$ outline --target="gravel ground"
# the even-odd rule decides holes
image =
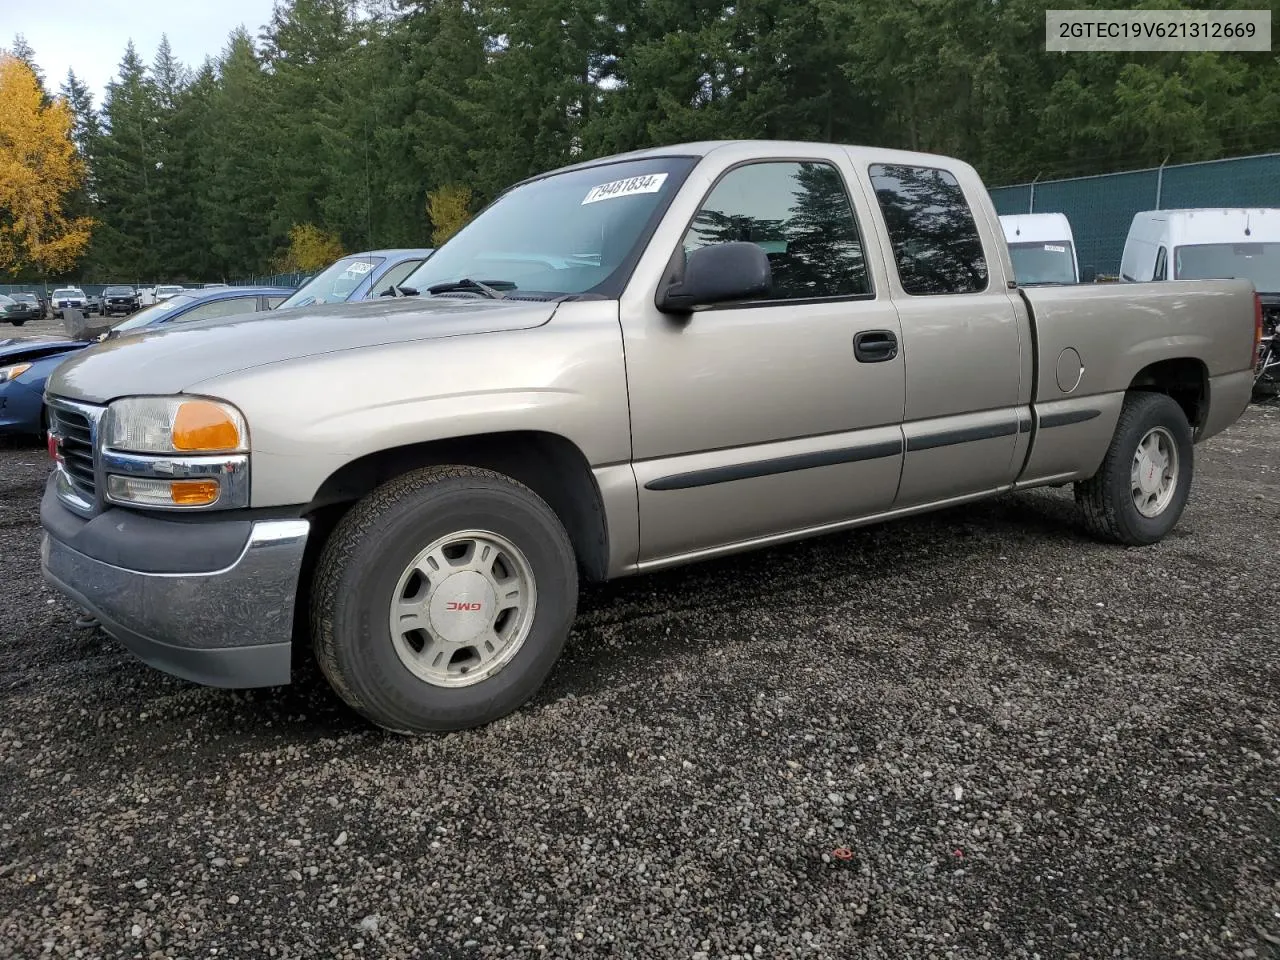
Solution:
[[[1280,407],[1258,408],[1200,450],[1193,499],[1177,531],[1158,547],[1136,550],[1099,546],[1080,535],[1066,491],[1039,492],[590,590],[566,657],[533,705],[483,730],[414,740],[376,732],[344,709],[314,672],[278,691],[232,692],[196,687],[143,667],[107,637],[74,628],[75,612],[43,588],[38,574],[37,497],[47,470],[41,449],[0,449],[0,557],[8,582],[0,612],[0,957],[414,957],[533,956],[941,958],[1274,957],[1280,955],[1280,665],[1274,617],[1280,536]]]

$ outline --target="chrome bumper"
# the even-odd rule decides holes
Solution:
[[[47,581],[97,618],[105,630],[151,666],[200,684],[237,688],[281,685],[289,682],[295,599],[310,523],[305,519],[255,521],[245,547],[233,563],[221,569],[198,573],[149,573],[126,569],[84,555],[45,531],[42,542],[42,569]]]

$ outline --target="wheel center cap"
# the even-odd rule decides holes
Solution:
[[[1144,454],[1139,461],[1139,485],[1144,492],[1149,494],[1157,492],[1160,487],[1161,473],[1152,459]]]
[[[486,578],[474,571],[463,571],[451,575],[436,588],[430,600],[430,621],[436,635],[447,642],[460,643],[471,640],[492,623],[495,611],[496,597]]]

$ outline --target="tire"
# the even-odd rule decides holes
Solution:
[[[1091,535],[1102,541],[1134,546],[1150,545],[1164,538],[1178,522],[1185,507],[1192,483],[1194,450],[1192,429],[1181,407],[1167,394],[1150,392],[1131,392],[1125,399],[1113,438],[1099,470],[1091,479],[1075,483],[1075,498],[1081,509],[1085,526]],[[1178,460],[1169,471],[1174,485],[1163,506],[1164,495],[1148,494],[1144,487],[1137,491],[1157,499],[1148,506],[1149,515],[1144,515],[1135,499],[1135,461],[1139,456],[1139,444],[1154,434],[1157,443],[1171,444]],[[1146,477],[1154,478],[1155,463],[1147,459]]]
[[[348,705],[375,724],[395,732],[409,734],[459,730],[486,724],[519,708],[541,687],[560,655],[576,614],[579,578],[572,544],[554,511],[530,489],[503,474],[466,466],[440,466],[411,471],[372,491],[341,519],[319,555],[312,586],[311,621],[315,657],[328,682]],[[515,550],[510,561],[499,545],[502,571],[524,569],[529,581],[526,610],[515,614],[522,640],[510,643],[487,664],[476,659],[476,680],[466,676],[468,660],[455,663],[466,651],[457,648],[440,667],[430,660],[430,651],[454,649],[434,628],[440,616],[449,630],[470,614],[441,613],[440,599],[447,595],[475,602],[477,623],[495,618],[499,625],[511,611],[499,613],[488,601],[498,593],[441,586],[461,582],[452,574],[417,581],[423,599],[415,600],[428,630],[392,631],[393,599],[412,591],[414,564],[429,547],[465,532],[502,541]],[[421,655],[412,650],[414,637],[423,642]],[[434,679],[420,673],[435,671]]]
[[[26,320],[10,320],[11,324],[15,327],[21,327],[25,324]]]

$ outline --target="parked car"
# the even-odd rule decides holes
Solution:
[[[82,289],[75,287],[56,288],[51,295],[53,310],[53,316],[58,319],[62,318],[66,309],[74,308],[88,314],[88,299]]]
[[[1022,285],[1057,283],[1092,283],[1096,277],[1096,270],[1090,266],[1081,271],[1069,219],[1062,213],[1033,214],[1001,215],[999,219],[1008,245],[1016,281]]]
[[[0,340],[0,433],[41,435],[44,430],[42,396],[48,376],[66,358],[104,340],[124,338],[128,335],[221,317],[239,316],[273,309],[292,292],[288,287],[244,287],[186,292],[139,311],[98,338],[85,340]]]
[[[1256,340],[1254,291],[1246,280],[1202,280],[1177,286],[1017,286],[991,197],[972,165],[945,156],[813,142],[737,141],[672,145],[579,163],[529,179],[505,191],[398,286],[409,296],[278,310],[260,319],[212,321],[86,349],[58,366],[47,385],[55,466],[42,511],[44,575],[145,661],[191,680],[235,688],[288,683],[295,623],[309,629],[321,669],[341,698],[375,723],[404,733],[484,724],[524,704],[554,668],[575,617],[580,578],[613,579],[976,500],[1016,489],[1074,483],[1084,525],[1097,539],[1136,546],[1158,542],[1177,524],[1191,491],[1195,445],[1232,425],[1248,405]]]
[[[0,317],[15,326],[20,327],[30,320],[38,320],[42,318],[43,311],[38,298],[34,294],[21,292],[0,299],[3,303],[3,311],[0,311]]]
[[[180,285],[157,285],[154,289],[154,296],[157,303],[179,294],[186,292],[186,288]]]
[[[286,309],[317,304],[355,301],[393,295],[395,287],[432,255],[434,248],[403,248],[370,251],[342,257],[299,287],[280,308]]]
[[[118,285],[105,288],[102,299],[104,316],[112,316],[118,314],[128,315],[139,309],[141,305],[138,293],[132,286]]]

